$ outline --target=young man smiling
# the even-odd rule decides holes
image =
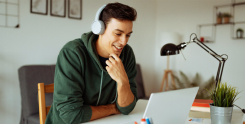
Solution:
[[[56,66],[54,84],[54,93],[52,106],[49,112],[46,120],[46,124],[76,124],[93,120],[115,114],[128,114],[133,110],[138,99],[135,78],[137,72],[135,58],[132,48],[127,43],[132,32],[133,25],[133,21],[135,21],[137,15],[136,10],[126,5],[119,3],[110,3],[105,7],[100,15],[100,19],[105,23],[105,30],[103,34],[97,35],[91,32],[83,34],[81,38],[68,42],[61,50],[59,54]]]

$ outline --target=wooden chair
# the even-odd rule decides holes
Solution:
[[[45,99],[45,93],[53,93],[54,91],[54,82],[53,84],[45,85],[43,84],[45,83],[38,83],[38,96],[39,110],[39,114],[40,124],[45,124],[46,117],[51,107],[52,106],[47,106],[46,108]]]

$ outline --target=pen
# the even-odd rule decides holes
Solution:
[[[146,119],[147,124],[151,124],[149,118],[147,116]]]

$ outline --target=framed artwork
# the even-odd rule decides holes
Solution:
[[[82,0],[68,0],[68,17],[74,19],[80,19],[78,20],[82,19]]]
[[[30,4],[31,2],[30,7],[30,12],[33,13],[38,14],[47,15],[48,11],[48,0],[29,0],[31,1]]]
[[[66,17],[66,0],[50,0],[50,10],[51,16],[64,17]]]

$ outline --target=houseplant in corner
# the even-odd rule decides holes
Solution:
[[[223,13],[224,21],[224,23],[230,23],[230,18],[233,16],[229,13]]]
[[[237,38],[243,38],[243,29],[239,28],[239,30],[238,28],[236,32]]]
[[[218,84],[215,90],[213,91],[209,91],[209,92],[211,95],[213,101],[214,102],[210,104],[210,110],[211,120],[211,124],[231,124],[232,113],[233,109],[233,103],[237,100],[236,98],[239,93],[235,87],[227,86],[227,83],[218,83]]]

